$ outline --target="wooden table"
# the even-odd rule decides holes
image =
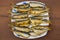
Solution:
[[[45,37],[39,38],[38,39],[34,39],[34,40],[60,40],[60,0],[37,0],[37,1],[40,1],[46,3],[46,5],[50,8],[50,20],[51,20],[51,25],[50,26],[51,26],[52,30],[48,32],[48,34]],[[25,39],[20,39],[14,36],[9,29],[8,23],[9,23],[9,17],[8,16],[9,16],[8,12],[11,7],[10,7],[11,5],[10,5],[13,2],[14,4],[18,2],[20,2],[25,0],[13,0],[11,1],[11,0],[0,0],[0,40],[25,40]],[[35,1],[36,1],[36,0]],[[26,39],[27,40],[27,39]],[[33,39],[32,40],[33,40]]]

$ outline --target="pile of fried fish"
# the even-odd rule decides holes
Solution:
[[[49,17],[49,13],[48,15],[49,10],[46,6],[40,3],[34,3],[36,2],[32,3],[34,2],[28,2],[30,3],[26,3],[19,5],[14,5],[11,12],[10,11],[11,16],[10,14],[11,19],[10,17],[11,21],[11,24],[10,22],[11,28],[11,30],[19,36],[26,38],[29,38],[31,36],[36,37],[34,36],[38,36],[48,31],[49,29],[50,31],[49,23],[50,25]]]

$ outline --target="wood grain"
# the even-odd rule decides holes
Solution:
[[[50,20],[51,20],[51,25],[50,26],[52,28],[52,30],[48,32],[48,34],[45,37],[42,37],[43,38],[31,39],[31,40],[60,40],[60,0],[37,0],[37,1],[40,1],[46,3],[46,5],[50,8]],[[20,2],[25,0],[0,0],[0,40],[27,40],[27,39],[21,39],[14,36],[9,29],[8,23],[9,23],[9,17],[8,16],[10,15],[8,14],[8,10],[11,9],[10,5],[11,6],[11,3],[13,3],[16,4],[17,2]],[[36,1],[36,0],[35,1]]]

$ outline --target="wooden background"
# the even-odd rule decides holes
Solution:
[[[37,0],[37,1],[40,1],[46,3],[46,5],[50,8],[50,19],[52,24],[50,25],[52,29],[51,31],[48,32],[48,34],[45,37],[39,38],[38,39],[32,39],[32,40],[60,40],[60,0]],[[10,15],[8,13],[9,10],[11,8],[10,6],[12,5],[9,4],[14,3],[14,4],[18,2],[25,1],[25,0],[0,0],[0,40],[25,40],[25,39],[20,39],[14,36],[11,32],[11,31],[9,31],[9,26],[8,26],[8,23],[9,23],[9,17],[8,16]],[[36,1],[36,0],[35,0]],[[27,40],[27,39],[26,39]]]

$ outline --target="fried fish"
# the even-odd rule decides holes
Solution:
[[[21,36],[25,38],[27,38],[31,35],[21,32],[18,32],[14,31],[14,33],[15,33],[19,36]]]

